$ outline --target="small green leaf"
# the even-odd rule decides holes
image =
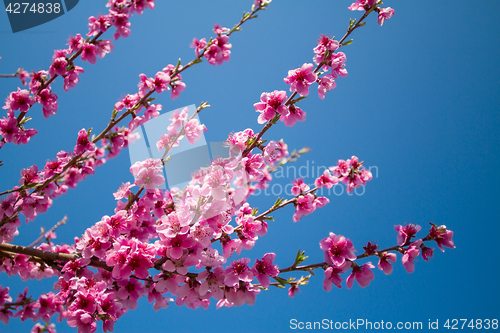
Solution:
[[[351,39],[351,40],[343,42],[342,45],[343,46],[349,45],[352,44],[353,39]]]
[[[287,284],[287,280],[284,279],[278,276],[274,277],[274,278],[279,284],[285,286],[283,285]]]
[[[280,205],[284,200],[284,198],[279,198],[279,196],[273,206],[274,207],[276,207]]]
[[[308,256],[305,256],[305,251],[302,252],[299,248],[299,250],[297,254],[295,259],[294,266],[297,266],[308,258]]]
[[[26,123],[32,119],[31,117],[25,117],[21,120],[20,125],[22,125]]]

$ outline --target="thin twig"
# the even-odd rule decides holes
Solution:
[[[42,232],[40,236],[33,242],[29,245],[27,246],[30,248],[34,247],[36,245],[44,239],[46,234],[52,232],[58,228],[60,226],[65,224],[67,220],[67,216],[64,216],[63,219],[58,222],[47,232]]]

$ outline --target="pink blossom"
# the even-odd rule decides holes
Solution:
[[[55,324],[51,324],[46,327],[45,325],[41,325],[40,323],[36,323],[30,332],[33,333],[45,333],[43,332],[50,333],[56,333],[55,326]]]
[[[152,79],[152,89],[154,89],[157,93],[161,93],[165,90],[169,90],[170,89],[168,85],[170,82],[170,76],[163,72],[164,71],[160,71],[155,74],[155,77],[153,81]]]
[[[305,184],[302,178],[300,178],[295,180],[291,183],[294,185],[291,190],[292,195],[297,196],[300,194],[302,194],[308,191],[311,188],[306,184]]]
[[[334,176],[331,175],[329,170],[325,170],[321,176],[315,180],[315,186],[318,188],[325,187],[329,189],[338,184],[339,182],[338,178]]]
[[[181,216],[178,212],[173,211],[173,212],[167,215],[163,215],[156,225],[156,229],[160,236],[164,236],[165,238],[172,238],[178,235],[184,235],[190,232],[190,220]]]
[[[100,40],[95,46],[95,51],[96,55],[100,58],[102,58],[107,54],[112,52],[114,48],[114,45],[113,45],[111,40]]]
[[[182,76],[179,74],[174,74],[177,73],[183,69],[183,65],[175,66],[171,64],[170,64],[161,70],[165,73],[171,78],[170,81],[170,86],[172,89],[171,93],[171,97],[174,101],[174,99],[179,97],[181,92],[185,90],[186,85],[182,80]]]
[[[223,35],[213,40],[213,41],[208,48],[204,55],[210,64],[215,65],[221,65],[225,61],[229,61],[231,52],[230,50],[232,46],[228,41],[229,37],[225,35]]]
[[[175,138],[170,136],[169,134],[163,134],[160,136],[160,140],[156,143],[157,150],[161,152],[161,151],[164,147],[167,151],[167,153],[169,152],[172,147],[176,147],[179,146],[179,140],[175,141],[175,143],[172,143],[172,142]]]
[[[68,92],[69,88],[74,88],[79,81],[79,74],[84,72],[83,68],[78,66],[74,66],[74,68],[70,71],[67,74],[64,78],[64,82],[63,89]]]
[[[205,250],[199,250],[198,255],[201,264],[207,267],[219,267],[226,262],[226,259],[222,256],[221,256],[217,250],[212,248],[209,248]]]
[[[75,299],[68,308],[69,311],[83,310],[88,313],[92,314],[95,311],[96,307],[95,301],[95,297],[94,293],[91,292],[82,288],[75,295]]]
[[[229,29],[224,27],[220,27],[220,25],[218,24],[214,24],[214,26],[213,31],[218,35],[225,34],[223,33],[228,33],[230,31]]]
[[[430,260],[428,259],[433,257],[433,248],[429,248],[424,245],[422,245],[421,248],[421,254],[423,258],[425,261],[429,261]]]
[[[178,259],[174,259],[171,254],[171,249],[167,249],[166,254],[170,259],[161,265],[162,269],[168,272],[177,272],[178,274],[185,275],[188,273],[188,269],[193,266],[199,265],[199,261],[200,261],[195,253],[189,253],[189,250],[186,248],[176,248],[181,254]],[[190,249],[192,245],[196,245],[196,242],[189,238],[184,241],[184,245]],[[188,247],[188,242],[191,242]]]
[[[335,78],[341,77],[345,77],[349,74],[345,68],[346,56],[343,52],[333,53],[332,55],[328,61],[327,65],[331,67],[332,71],[332,77]]]
[[[38,309],[38,314],[42,320],[49,324],[50,318],[58,312],[60,313],[62,311],[63,301],[56,298],[56,294],[49,292],[41,295],[38,301],[35,305],[35,308]]]
[[[325,278],[323,283],[323,287],[325,291],[329,292],[332,288],[333,283],[336,287],[341,288],[341,283],[343,280],[340,276],[339,274],[343,274],[344,273],[349,269],[351,268],[351,262],[347,261],[346,261],[340,266],[329,266],[325,271]]]
[[[198,119],[191,119],[184,127],[184,131],[187,139],[189,143],[193,145],[196,141],[200,140],[202,135],[203,131],[207,131],[207,129],[205,125],[199,123]]]
[[[326,52],[327,50],[330,51],[336,51],[339,47],[339,42],[327,36],[323,35],[321,35],[321,36],[318,40],[318,45],[313,49],[314,53],[318,54],[322,54]]]
[[[246,144],[249,139],[254,137],[255,135],[252,129],[246,129],[246,130],[230,134],[225,142],[225,145],[229,147],[231,152],[235,155],[238,155],[242,153],[246,147]]]
[[[292,284],[290,288],[289,287],[288,296],[291,298],[293,298],[295,295],[300,293],[302,291],[299,288],[298,284],[294,283],[296,284]]]
[[[448,230],[447,231],[446,226],[443,225],[438,227],[434,225],[433,224],[429,232],[429,236],[434,240],[435,240],[439,249],[444,252],[444,250],[443,246],[451,248],[455,248],[453,240],[452,241],[453,235],[453,231]]]
[[[330,200],[328,198],[324,197],[315,197],[314,202],[313,200],[313,205],[315,209],[324,207],[324,206],[330,202]]]
[[[166,128],[169,130],[169,134],[172,131],[178,130],[180,128],[184,125],[188,118],[188,109],[186,106],[180,113],[178,109],[174,111],[174,112],[170,119],[173,122]]]
[[[130,15],[123,13],[119,13],[111,11],[110,10],[111,16],[111,22],[116,28],[117,29],[113,36],[115,40],[118,40],[120,36],[126,38],[130,35],[130,29],[128,29],[131,25],[132,24],[128,21],[130,16]]]
[[[398,225],[394,226],[395,230],[398,231],[397,239],[397,243],[399,246],[403,246],[409,242],[410,242],[417,232],[421,230],[421,226],[414,224],[407,224],[403,227],[402,225]]]
[[[196,38],[194,38],[190,46],[191,48],[195,48],[195,53],[198,58],[200,55],[200,54],[207,45],[206,39],[204,38],[203,38],[198,41],[198,39]]]
[[[172,88],[171,95],[171,99],[174,100],[174,99],[179,97],[181,92],[185,90],[186,86],[186,84],[185,83],[180,81],[181,80],[170,81],[172,82],[170,84]]]
[[[330,91],[336,87],[336,83],[333,75],[327,74],[320,78],[318,84],[318,94],[321,99],[324,99],[326,92]]]
[[[154,1],[156,0],[135,0],[133,3],[131,9],[133,13],[134,9],[135,11],[138,15],[141,15],[146,8],[149,7],[150,9],[154,9],[155,8],[155,4]]]
[[[95,64],[97,60],[96,55],[96,48],[94,44],[88,43],[84,43],[82,49],[81,57],[83,61],[87,61],[91,63],[91,64]]]
[[[247,265],[251,260],[247,258],[243,258],[233,262],[225,271],[226,275],[224,281],[226,285],[230,287],[234,287],[238,285],[239,281],[247,282],[251,282],[253,280],[254,276],[251,269]]]
[[[162,105],[160,104],[150,104],[144,112],[144,119],[147,121],[151,120],[150,119],[158,117],[160,113],[158,112],[162,110]]]
[[[279,273],[279,267],[273,264],[276,255],[273,253],[268,253],[263,256],[262,260],[257,259],[252,269],[252,271],[258,280],[264,288],[268,288],[270,284],[270,280],[269,277],[276,277]]]
[[[141,73],[139,76],[140,77],[140,81],[138,85],[139,91],[138,95],[141,97],[145,96],[149,91],[154,89],[154,84],[153,79],[149,78],[144,74]]]
[[[33,91],[37,91],[40,86],[42,83],[46,78],[48,74],[48,71],[45,71],[41,70],[35,73],[34,70],[31,75],[32,75],[32,78],[28,85],[30,90]]]
[[[13,316],[12,312],[5,307],[2,307],[0,310],[0,321],[1,321],[6,325],[8,324],[9,320],[9,318]]]
[[[100,32],[105,32],[111,24],[110,17],[107,15],[99,15],[98,18],[93,17],[95,16],[90,16],[88,26],[89,24],[89,31],[86,36],[92,36],[96,35]]]
[[[128,253],[127,249],[120,249],[120,247],[118,251],[112,251],[107,253],[106,260],[106,265],[114,268],[112,274],[113,278],[118,279],[125,279],[129,277],[132,273],[131,267],[127,265],[127,261]]]
[[[178,233],[175,237],[167,238],[164,239],[160,242],[167,247],[167,256],[174,260],[180,259],[186,251],[196,245],[196,241],[187,233],[183,234]]]
[[[365,10],[365,6],[371,7],[375,5],[377,2],[377,0],[357,0],[353,3],[352,3],[350,7],[347,8],[352,11],[357,10]]]
[[[283,116],[284,115],[288,115],[289,111],[287,106],[282,104],[287,100],[287,95],[285,91],[276,91],[269,93],[262,93],[260,97],[261,102],[253,104],[256,112],[260,112],[258,119],[258,123],[262,124],[269,120],[273,119],[276,113],[276,112]]]
[[[80,34],[76,34],[76,36],[75,37],[71,36],[70,37],[67,44],[69,46],[68,49],[70,53],[76,52],[80,50],[82,47],[85,41],[81,36]]]
[[[346,160],[338,160],[337,165],[337,167],[333,168],[329,168],[333,171],[333,175],[340,178],[348,176],[350,172],[350,160],[344,161]]]
[[[122,100],[116,103],[115,106],[116,111],[121,111],[125,108],[126,109],[130,109],[134,107],[139,100],[139,98],[138,94],[132,94],[134,95],[127,94],[126,96],[122,98]]]
[[[74,312],[70,312],[67,322],[68,326],[73,327],[78,327],[78,333],[92,333],[96,331],[97,327],[95,322],[91,315],[83,310],[78,310]]]
[[[96,149],[95,145],[91,142],[89,140],[87,131],[85,129],[81,129],[78,134],[77,144],[74,149],[74,153],[78,155],[81,154],[86,151],[92,152]]]
[[[20,68],[17,73],[18,78],[21,80],[22,85],[26,85],[26,81],[30,76],[30,74],[25,70],[23,70]]]
[[[274,163],[281,154],[281,147],[278,143],[274,141],[270,141],[266,146],[263,152],[263,155],[265,162],[271,165],[274,164]]]
[[[143,279],[147,278],[149,274],[148,275],[148,270],[153,266],[152,262],[148,255],[143,253],[140,251],[133,251],[129,256],[128,260],[128,264],[134,273],[136,277]]]
[[[2,306],[7,302],[11,302],[12,300],[8,293],[10,288],[9,287],[3,288],[0,284],[0,306]]]
[[[17,126],[17,121],[15,117],[11,117],[7,118],[4,118],[0,120],[0,134],[4,140],[8,143],[14,143],[18,144],[18,136],[20,135],[21,131]]]
[[[116,301],[116,291],[111,291],[113,292],[98,293],[96,298],[97,304],[97,310],[98,314],[102,316],[106,316],[110,318],[110,320],[105,320],[103,323],[103,332],[109,331],[113,332],[113,325],[114,321],[118,319],[121,315],[121,311],[122,307],[121,303]]]
[[[392,273],[393,267],[390,261],[395,262],[397,258],[396,254],[394,253],[383,252],[383,253],[379,255],[379,259],[378,268],[383,271],[386,275],[390,275]]]
[[[135,185],[144,187],[147,190],[153,190],[157,186],[164,184],[165,178],[160,174],[162,169],[163,168],[152,167],[154,166],[143,165],[136,174]]]
[[[211,271],[203,271],[198,274],[196,280],[201,282],[199,292],[201,296],[205,295],[210,291],[213,298],[218,300],[222,299],[224,295],[224,291],[220,287],[225,287],[224,280],[225,275],[224,271],[221,267],[217,267]]]
[[[12,92],[9,97],[10,101],[10,110],[24,112],[28,111],[31,106],[36,103],[36,101],[34,97],[29,94],[31,93],[27,90],[18,88],[17,92]]]
[[[422,244],[422,240],[420,240],[413,242],[409,247],[409,248],[404,251],[402,259],[402,262],[404,266],[408,273],[413,273],[415,264],[414,265],[414,260],[420,253],[420,245]]]
[[[246,239],[254,241],[258,239],[258,235],[261,231],[262,225],[260,221],[253,219],[255,218],[251,215],[245,215],[236,219],[237,224],[242,226],[241,232],[242,234]]]
[[[243,169],[241,172],[245,180],[249,180],[251,176],[253,181],[260,181],[264,176],[262,170],[265,165],[262,155],[258,154],[253,155],[249,154],[247,157],[243,158],[241,162]]]
[[[48,74],[52,77],[56,75],[64,75],[67,73],[66,68],[68,64],[68,63],[65,57],[59,57],[55,59],[54,59],[52,63],[49,68]]]
[[[347,278],[346,282],[348,289],[351,289],[353,285],[354,279],[357,281],[360,287],[364,288],[370,284],[370,281],[374,279],[374,275],[371,269],[376,268],[369,262],[361,266],[354,265],[352,269],[351,275]]]
[[[47,89],[43,89],[37,96],[36,94],[36,101],[40,104],[42,105],[42,109],[44,117],[47,118],[51,115],[54,115],[57,111],[58,105],[57,101],[58,97],[55,93],[52,92]]]
[[[129,198],[127,197],[131,194],[130,189],[135,185],[131,185],[130,182],[126,182],[128,183],[122,183],[122,184],[118,190],[114,193],[113,194],[113,195],[117,201],[118,200],[125,198]]]
[[[302,96],[307,96],[309,93],[309,86],[316,81],[317,75],[313,71],[313,64],[304,63],[302,67],[294,70],[290,70],[287,77],[283,79],[287,84],[291,85],[290,87],[290,91],[299,93]]]
[[[385,20],[388,19],[389,19],[394,15],[395,11],[390,7],[386,7],[388,8],[380,8],[379,14],[378,17],[378,23],[381,27],[383,25]]]
[[[292,218],[293,222],[298,222],[303,216],[308,215],[313,212],[314,212],[315,208],[314,202],[315,198],[313,194],[309,193],[309,194],[299,196],[296,201],[296,210]]]
[[[318,41],[318,45],[314,49],[315,56],[313,58],[314,63],[318,65],[322,63],[322,67],[325,72],[330,68],[330,64],[333,50],[334,51],[339,48],[339,43],[332,38],[332,39],[326,36],[322,35]]]
[[[54,50],[54,54],[53,55],[52,60],[54,60],[58,58],[66,58],[69,53],[70,55],[70,51],[67,49],[63,49],[59,50]]]
[[[284,122],[285,126],[290,127],[294,126],[298,120],[299,121],[301,122],[305,121],[306,113],[301,109],[293,104],[289,106],[289,113],[286,115],[281,115],[280,120]]]
[[[18,205],[21,209],[21,213],[26,217],[27,221],[32,221],[38,214],[43,213],[47,211],[48,207],[52,205],[52,199],[45,195],[36,195],[32,194],[32,195],[23,198],[19,200]]]
[[[325,251],[324,256],[326,264],[332,265],[341,266],[348,260],[352,261],[356,259],[355,250],[352,243],[350,239],[346,239],[343,235],[336,235],[333,233],[331,231],[329,237],[324,239],[320,241],[320,248]]]
[[[238,288],[232,288],[227,291],[226,295],[228,302],[232,303],[237,306],[240,306],[244,304],[254,305],[256,299],[256,295],[260,292],[260,288],[254,286],[247,282],[238,286]]]

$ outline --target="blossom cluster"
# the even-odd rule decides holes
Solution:
[[[368,11],[373,9],[378,12],[378,23],[381,27],[383,25],[385,20],[390,18],[394,15],[395,11],[391,7],[381,8],[376,6],[377,4],[381,4],[381,0],[357,0],[347,8],[353,11],[358,10],[362,11],[363,10]]]
[[[206,38],[202,38],[199,40],[196,38],[194,38],[191,44],[191,48],[195,48],[195,53],[197,57],[204,56],[207,60],[209,64],[214,65],[221,65],[225,61],[229,61],[231,52],[232,45],[228,42],[230,29],[224,27],[220,27],[220,24],[215,24],[213,30],[217,36],[216,38],[207,42]]]
[[[412,241],[416,233],[422,228],[418,225],[412,224],[408,224],[404,226],[398,225],[394,227],[398,231],[397,240],[397,246],[383,250],[378,250],[378,246],[369,242],[363,249],[366,251],[362,255],[356,256],[354,247],[350,239],[331,233],[329,237],[320,241],[320,248],[324,251],[325,265],[325,277],[323,286],[326,291],[332,290],[332,284],[341,289],[342,277],[339,275],[351,271],[350,275],[346,278],[346,284],[349,290],[355,281],[363,288],[367,287],[374,278],[372,270],[376,267],[370,262],[360,265],[356,263],[356,260],[370,256],[377,256],[379,259],[377,267],[387,275],[391,274],[393,270],[392,262],[396,262],[397,258],[397,254],[389,251],[396,251],[402,253],[402,263],[409,274],[414,272],[416,259],[420,254],[425,261],[433,257],[433,248],[428,247],[423,243],[426,241],[435,241],[438,247],[444,252],[443,246],[451,248],[455,248],[452,238],[454,232],[447,230],[446,226],[437,226],[431,223],[431,228],[427,236],[419,240]]]
[[[19,88],[14,92],[10,93],[3,108],[7,110],[7,117],[0,118],[0,134],[2,138],[0,142],[0,149],[5,143],[26,144],[37,133],[37,129],[27,129],[23,126],[25,123],[24,116],[35,103],[41,104],[43,114],[45,118],[55,114],[58,108],[57,95],[51,90],[51,83],[59,76],[63,77],[63,87],[65,91],[75,87],[79,80],[79,75],[85,71],[82,67],[75,65],[74,61],[79,57],[83,60],[95,65],[98,57],[102,58],[113,50],[112,40],[99,40],[98,38],[111,27],[115,27],[114,39],[117,40],[121,37],[127,38],[130,34],[130,18],[134,12],[140,15],[147,7],[154,9],[154,0],[109,0],[107,4],[109,8],[109,13],[105,15],[93,16],[89,17],[89,30],[87,34],[88,38],[83,38],[80,33],[70,37],[66,49],[55,50],[49,70],[34,71],[31,75],[26,71],[19,71],[18,75],[24,85],[30,76],[29,90]],[[15,111],[21,112],[17,117]]]

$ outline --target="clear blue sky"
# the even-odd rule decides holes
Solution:
[[[334,165],[337,160],[358,156],[368,166],[376,166],[378,173],[362,196],[331,195],[329,205],[293,224],[291,207],[277,213],[268,233],[252,251],[241,254],[254,259],[268,252],[276,252],[279,267],[289,267],[298,249],[305,250],[310,264],[322,261],[323,255],[318,244],[330,231],[351,238],[359,254],[368,240],[376,240],[383,247],[396,245],[394,225],[412,221],[428,229],[428,222],[447,225],[454,232],[455,250],[436,251],[433,261],[418,260],[414,274],[407,274],[399,260],[390,277],[377,270],[370,287],[322,291],[323,273],[319,271],[294,299],[288,298],[286,290],[273,289],[260,293],[254,306],[215,310],[215,303],[207,310],[193,310],[173,305],[156,313],[145,299],[115,324],[115,332],[146,332],[195,331],[290,332],[290,321],[359,320],[426,323],[438,319],[440,326],[449,318],[500,319],[497,253],[499,214],[499,128],[499,21],[500,3],[496,1],[461,2],[451,1],[386,1],[385,5],[396,9],[396,15],[380,28],[372,16],[365,27],[355,31],[353,44],[346,48],[348,77],[337,80],[337,87],[321,101],[315,93],[299,105],[307,114],[307,121],[288,128],[280,124],[266,134],[266,139],[284,139],[290,149],[306,146],[313,149],[295,165]],[[150,76],[181,57],[185,62],[193,58],[192,38],[211,37],[214,22],[231,28],[253,1],[157,1],[157,9],[132,18],[132,36],[115,42],[115,51],[93,65],[84,62],[85,72],[76,88],[63,93],[61,80],[52,85],[59,96],[59,112],[46,121],[38,106],[30,112],[39,134],[26,146],[5,146],[1,151],[0,183],[2,191],[17,184],[20,169],[36,164],[41,167],[60,150],[72,150],[78,129],[92,127],[99,132],[108,122],[113,105],[123,94],[136,92],[140,72]],[[342,37],[350,18],[363,14],[346,10],[351,1],[275,1],[258,18],[245,24],[242,31],[233,35],[231,61],[215,68],[205,62],[182,74],[188,88],[173,102],[168,94],[156,95],[165,112],[207,100],[213,107],[203,111],[199,118],[207,126],[206,139],[210,142],[226,140],[228,132],[260,127],[253,107],[262,92],[289,89],[283,80],[289,70],[311,61],[319,34]],[[103,216],[112,214],[115,201],[112,194],[122,182],[131,181],[129,157],[126,152],[97,169],[96,173],[54,203],[52,208],[29,225],[24,225],[14,243],[27,245],[37,236],[41,226],[49,227],[68,214],[68,224],[59,230],[59,242],[70,242]],[[11,34],[6,13],[0,13],[0,73],[13,73],[19,66],[29,70],[48,69],[54,49],[64,48],[69,35],[87,32],[87,17],[106,12],[103,1],[81,1],[71,12],[53,21],[21,33]],[[26,282],[0,275],[0,285],[9,285],[14,296],[28,284],[34,294],[51,290],[53,281]],[[12,319],[8,326],[0,324],[0,332],[28,332],[34,323]],[[18,79],[1,79],[0,94],[5,97],[18,86]],[[276,197],[261,195],[250,200],[263,211],[273,204]],[[77,332],[63,323],[57,323],[57,332]],[[283,178],[276,181],[284,185],[294,179]]]

